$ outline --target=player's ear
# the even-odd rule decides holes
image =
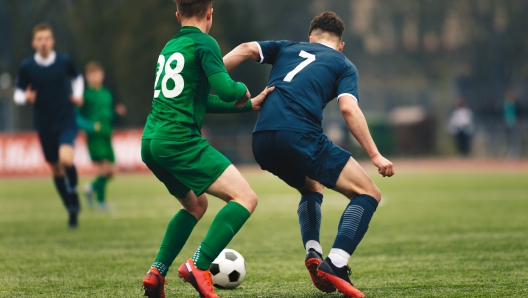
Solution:
[[[212,17],[213,12],[213,8],[210,8],[210,11],[209,9],[207,13],[206,17],[207,15],[207,20],[210,20]]]
[[[340,42],[338,49],[339,52],[343,52],[342,51],[345,45],[345,42]]]
[[[312,43],[316,43],[316,40],[314,36],[310,35],[309,38],[309,42]]]
[[[181,24],[181,16],[178,11],[177,13],[176,11],[176,17],[179,23]]]

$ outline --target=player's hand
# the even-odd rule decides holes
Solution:
[[[84,101],[82,97],[77,97],[71,96],[71,100],[74,105],[79,106],[79,107],[83,105]]]
[[[95,122],[94,125],[94,130],[95,132],[99,132],[101,128],[101,126],[100,122]]]
[[[30,85],[26,88],[25,93],[26,101],[31,104],[35,103],[36,99],[37,96],[36,91],[32,90],[32,86]]]
[[[251,95],[248,89],[246,90],[246,94],[240,98],[240,99],[236,101],[234,105],[236,108],[240,108],[244,107],[247,103],[247,102],[251,97]]]
[[[127,113],[127,108],[122,104],[120,103],[115,106],[115,111],[119,116],[124,117]]]
[[[274,90],[275,90],[275,86],[271,86],[273,87],[266,87],[259,95],[252,99],[251,100],[252,106],[252,110],[255,111],[260,111],[267,96],[270,93]]]
[[[380,154],[377,155],[371,159],[373,164],[378,168],[378,173],[384,177],[390,177],[395,174],[393,163],[391,162]]]

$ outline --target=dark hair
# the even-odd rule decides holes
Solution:
[[[194,17],[203,18],[207,12],[207,11],[212,5],[213,0],[173,0],[177,7],[177,10],[181,16],[185,18],[189,18]]]
[[[335,35],[341,39],[343,33],[345,28],[343,21],[333,12],[324,12],[314,17],[310,24],[309,36],[313,31],[319,29],[325,32],[331,33],[331,34]]]
[[[87,63],[85,67],[85,73],[88,73],[96,71],[100,71],[104,72],[104,69],[100,63],[96,61],[91,61]]]
[[[49,30],[50,31],[53,33],[53,31],[51,25],[47,23],[39,23],[33,27],[32,33],[33,37],[34,37],[37,32]]]

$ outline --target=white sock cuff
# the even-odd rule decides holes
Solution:
[[[307,253],[309,252],[307,251],[311,248],[313,249],[322,255],[323,253],[322,248],[319,242],[318,242],[314,240],[310,240],[306,242],[305,248]]]
[[[328,256],[332,262],[335,266],[340,268],[348,264],[348,259],[349,261],[350,256],[347,252],[341,249],[332,248]]]

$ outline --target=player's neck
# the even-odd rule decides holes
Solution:
[[[88,86],[89,88],[97,91],[101,90],[103,86],[101,85],[103,84],[97,85],[91,84],[93,85],[88,84]]]
[[[37,52],[35,53],[34,58],[37,63],[38,64],[42,66],[48,66],[54,63],[55,62],[56,54],[53,50],[47,54],[47,57],[43,57],[41,53]]]
[[[183,21],[181,23],[182,27],[189,26],[196,27],[202,31],[204,33],[208,34],[207,29],[207,21],[206,19],[198,20],[194,18],[190,18],[192,19],[181,20]]]
[[[336,42],[332,40],[317,40],[316,42],[326,46],[333,49],[337,51],[338,49],[338,44],[336,44]]]
[[[47,51],[37,52],[37,53],[40,57],[44,59],[48,59],[50,56],[54,51],[52,49],[51,51]]]

